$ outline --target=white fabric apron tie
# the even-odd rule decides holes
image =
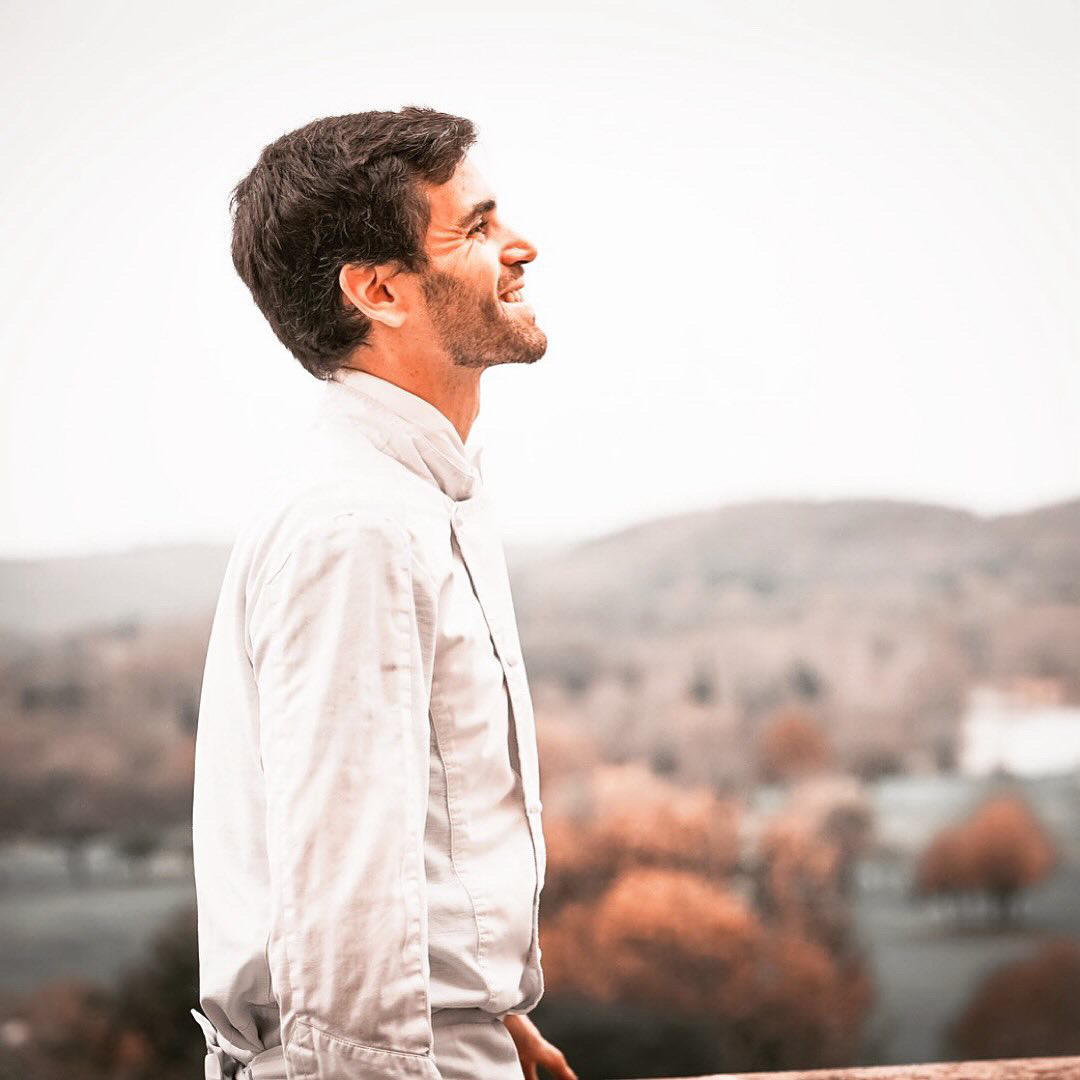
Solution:
[[[216,1029],[205,1015],[196,1009],[191,1009],[192,1015],[202,1030],[206,1041],[207,1051],[204,1068],[206,1080],[287,1080],[282,1045],[274,1046],[257,1055],[246,1065],[230,1055],[221,1047]]]

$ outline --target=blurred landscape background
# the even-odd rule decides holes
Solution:
[[[754,501],[652,521],[575,544],[508,548],[508,560],[537,717],[549,867],[540,927],[548,991],[533,1017],[586,1079],[1080,1052],[1080,499],[990,518],[942,506],[885,500]],[[203,1047],[187,1011],[197,1000],[189,810],[201,669],[227,547],[196,545],[83,558],[0,562],[2,653],[0,787],[0,1045],[6,1077],[87,1078],[197,1075]]]

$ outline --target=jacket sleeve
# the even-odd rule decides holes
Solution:
[[[387,517],[347,513],[308,529],[256,600],[248,625],[259,700],[260,740],[265,779],[267,840],[273,927],[266,947],[274,994],[281,1010],[282,1038],[289,1078],[440,1080],[432,1055],[423,838],[428,788],[430,661],[434,630],[434,589],[415,563],[407,531]]]

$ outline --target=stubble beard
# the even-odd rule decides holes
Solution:
[[[547,346],[547,337],[536,324],[524,318],[506,314],[501,303],[494,297],[482,295],[453,276],[441,271],[429,270],[421,277],[421,287],[426,299],[432,324],[442,346],[456,366],[482,368],[508,363],[533,363],[543,355]]]

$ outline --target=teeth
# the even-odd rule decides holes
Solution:
[[[505,294],[505,302],[510,303],[514,303],[521,302],[521,297],[522,289],[518,289]]]

